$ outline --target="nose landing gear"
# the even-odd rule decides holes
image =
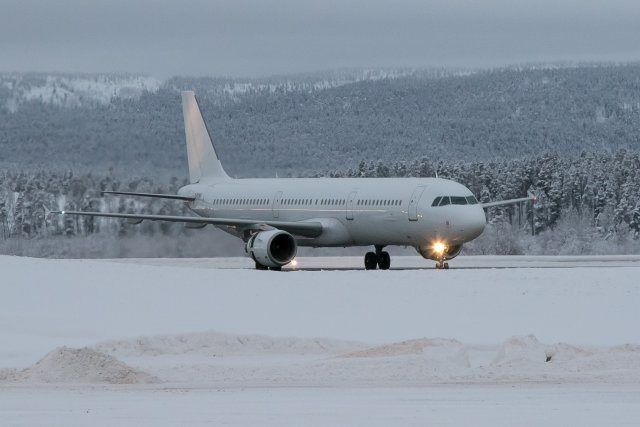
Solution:
[[[377,268],[382,270],[386,270],[390,268],[391,261],[389,253],[383,250],[384,246],[375,245],[376,252],[367,252],[364,259],[365,269],[368,270],[373,270]]]
[[[436,269],[449,269],[449,264],[443,260],[439,261],[438,261],[435,266]]]

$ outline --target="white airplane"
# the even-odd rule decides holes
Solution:
[[[197,216],[174,216],[73,211],[57,211],[58,214],[121,218],[137,225],[144,220],[183,222],[189,228],[201,228],[211,224],[244,240],[246,253],[255,261],[256,269],[279,270],[294,260],[298,246],[323,247],[373,246],[376,252],[367,252],[364,259],[365,269],[389,269],[391,262],[386,245],[413,246],[424,258],[435,260],[437,269],[448,269],[448,262],[459,254],[464,244],[478,237],[483,232],[486,220],[484,208],[533,200],[534,196],[489,203],[479,204],[470,190],[455,181],[436,178],[344,178],[232,179],[225,172],[213,145],[193,92],[185,91],[182,95],[190,184],[180,188],[177,195],[111,191],[102,193],[182,200]]]

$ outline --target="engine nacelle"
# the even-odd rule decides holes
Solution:
[[[249,256],[253,258],[258,263],[267,267],[280,267],[290,262],[295,257],[297,250],[297,244],[293,236],[287,232],[280,230],[270,230],[256,233],[248,240],[245,250]]]
[[[440,261],[436,252],[432,246],[428,246],[426,247],[416,247],[416,249],[423,258],[432,260],[436,261]],[[462,249],[462,244],[452,246],[447,246],[444,251],[444,260],[450,260],[458,256]]]

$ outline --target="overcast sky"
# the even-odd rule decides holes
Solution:
[[[640,0],[321,0],[190,0],[178,1],[156,0],[0,0],[0,71],[141,72],[163,78],[173,75],[255,76],[313,71],[347,67],[480,67],[531,62],[564,61],[640,61]]]

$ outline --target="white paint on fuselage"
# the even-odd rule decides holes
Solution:
[[[323,223],[323,234],[316,238],[295,238],[300,246],[353,246],[376,245],[428,246],[437,241],[444,241],[449,245],[458,245],[474,239],[482,233],[485,223],[484,211],[480,205],[451,205],[439,207],[431,207],[433,200],[439,196],[469,196],[473,194],[465,186],[450,180],[434,178],[303,178],[277,179],[245,179],[223,180],[191,184],[180,189],[178,194],[197,198],[187,205],[197,214],[203,217],[253,219],[257,222],[276,219],[280,221],[310,221]],[[219,227],[226,231],[237,235],[235,228]],[[417,190],[424,186],[424,191]]]

